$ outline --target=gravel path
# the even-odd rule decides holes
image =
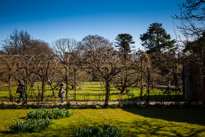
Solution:
[[[80,105],[84,104],[89,105],[104,104],[104,101],[64,101],[63,103],[60,101],[44,101],[40,102],[36,101],[28,101],[26,104],[30,105],[35,104],[39,104],[37,103],[44,105],[57,105],[61,104],[62,105],[67,105],[65,104],[70,103],[72,105]],[[167,105],[176,104],[181,105],[187,103],[183,101],[178,102],[170,101],[160,102],[162,101],[150,101],[150,105],[154,105],[159,104]],[[145,104],[145,101],[109,101],[109,105],[118,104]],[[17,102],[1,101],[0,104],[5,104],[9,105],[14,104],[19,105],[23,105],[23,102],[17,103]]]

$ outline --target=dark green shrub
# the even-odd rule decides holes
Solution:
[[[146,104],[139,104],[139,108],[146,108]]]
[[[122,135],[122,133],[123,131],[119,129],[116,127],[115,127],[108,125],[104,125],[102,130],[100,133],[100,129],[96,128],[98,127],[92,127],[94,126],[90,127],[86,126],[87,127],[77,129],[75,133],[75,137],[121,137]]]
[[[127,95],[130,91],[130,89],[126,89],[126,90]]]
[[[75,133],[75,137],[92,137],[96,136],[99,132],[99,129],[97,127],[93,127],[85,126],[87,127],[77,129]]]
[[[133,97],[134,97],[134,93],[128,93],[128,96]]]
[[[74,104],[69,108],[75,109],[79,109],[79,106],[75,104]]]
[[[120,107],[119,104],[113,104],[109,106],[112,108],[116,108]]]
[[[47,119],[48,118],[48,114],[49,112],[47,110],[43,109],[38,109],[35,111],[29,111],[27,114],[27,118],[30,119]]]
[[[72,114],[72,112],[68,110],[64,109],[55,108],[55,109],[50,110],[48,114],[48,117],[51,119],[57,119],[71,116]]]
[[[103,131],[96,136],[99,137],[121,137],[122,135],[123,130],[121,130],[116,127],[108,125],[104,125],[103,127]]]
[[[1,103],[0,106],[2,109],[6,108],[6,104],[5,103]]]
[[[29,120],[25,121],[27,122],[19,121],[9,127],[9,129],[13,132],[35,132],[43,130],[49,126],[52,122],[52,120],[48,119],[40,119],[36,120],[30,119]]]
[[[48,119],[46,118],[53,119],[57,119],[61,118],[68,117],[73,114],[72,113],[72,112],[68,110],[64,109],[54,108],[56,109],[53,109],[49,111],[45,109],[39,109],[35,111],[29,111],[27,114],[27,119]]]
[[[100,104],[96,104],[95,107],[97,109],[102,109],[102,106]]]

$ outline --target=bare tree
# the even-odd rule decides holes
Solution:
[[[52,90],[53,94],[54,97],[55,95],[55,91],[60,85],[64,80],[63,75],[64,77],[63,73],[62,69],[63,69],[60,61],[56,60],[57,61],[53,61],[51,65],[52,70],[51,68],[48,75],[48,83],[50,86]]]
[[[138,76],[139,70],[139,64],[138,60],[134,59],[133,61],[132,57],[133,59],[132,55],[133,56],[132,54],[128,56],[126,60],[126,65],[123,60],[124,59],[121,59],[123,63],[123,65],[124,71],[123,71],[118,74],[117,75],[115,79],[113,79],[113,82],[112,82],[115,87],[119,90],[120,90],[121,95],[123,93],[125,92],[123,91],[128,91],[127,88],[128,87],[130,87],[134,85],[138,85],[137,84],[139,80],[139,74]],[[123,56],[122,54],[121,57]]]
[[[52,70],[51,65],[52,64],[54,59],[54,55],[38,55],[40,56],[35,56],[35,64],[37,65],[33,66],[33,71],[39,78],[41,82],[41,100],[42,102],[45,96],[45,88],[46,84],[48,81],[48,76],[50,71]]]
[[[174,18],[179,20],[181,21],[181,25],[178,26],[181,30],[184,35],[184,36],[188,38],[190,35],[193,39],[193,37],[198,37],[202,36],[202,35],[205,31],[205,0],[187,0],[178,4],[179,6],[180,11],[179,15],[175,15],[175,17]]]
[[[106,93],[105,102],[104,106],[108,106],[110,95],[110,86],[111,82],[116,75],[123,70],[122,63],[120,57],[121,54],[115,50],[114,49],[109,41],[104,38],[100,36],[94,35],[89,35],[83,39],[80,46],[82,51],[80,57],[78,57],[82,67],[85,71],[91,74],[91,72],[94,73],[101,79],[105,82],[105,89]]]
[[[3,45],[2,43],[3,49],[7,54],[12,55],[20,55],[18,54],[22,55],[26,53],[28,49],[32,48],[30,46],[31,39],[29,34],[27,33],[29,32],[20,31],[19,33],[16,29],[13,33],[14,34],[11,34],[9,38],[4,40],[4,41]]]
[[[33,40],[28,32],[20,31],[19,33],[16,29],[10,36],[9,38],[5,39],[2,45],[3,49],[3,53],[4,52],[8,55],[31,55],[48,54],[52,54],[53,51],[49,48],[48,44],[40,40]]]
[[[205,88],[199,88],[202,82],[203,84],[205,80],[204,76],[205,72],[204,66],[205,58],[205,43],[204,39],[205,35],[205,0],[186,0],[184,1],[179,3],[180,13],[173,18],[178,19],[181,23],[182,24],[178,25],[179,28],[187,39],[184,43],[185,47],[184,52],[184,62],[183,62],[185,71],[186,69],[187,71],[189,67],[189,71],[184,72],[184,76],[188,76],[189,77],[184,78],[184,85],[183,90],[184,88],[184,93],[189,92],[196,92],[194,93],[201,92],[201,91],[205,93]],[[194,79],[198,80],[195,84],[195,81],[191,82],[191,86],[197,86],[197,88],[190,88],[190,84],[187,84],[185,81],[190,81]],[[202,99],[204,103],[205,101],[205,95],[203,94],[202,93]],[[197,74],[190,76],[191,75],[187,74],[192,72]]]
[[[150,55],[144,52],[143,53],[143,59],[145,63],[146,61],[146,67],[144,68],[145,70],[144,71],[146,78],[145,80],[146,82],[147,95],[146,104],[149,104],[150,98],[150,90],[152,82],[151,83],[152,79],[152,64],[151,60]]]
[[[76,74],[76,69],[73,56],[72,55],[75,51],[77,47],[77,43],[78,44],[76,40],[67,38],[68,39],[65,38],[61,39],[60,39],[54,42],[53,45],[54,51],[57,56],[61,62],[61,64],[64,69],[64,79],[66,86],[66,99],[68,99],[68,94],[69,84],[73,86],[75,85],[70,81],[69,83],[69,80],[72,76],[75,72]]]
[[[11,88],[12,84],[12,82],[14,79],[14,77],[16,69],[16,65],[17,61],[16,60],[16,56],[6,55],[1,55],[0,58],[1,62],[3,63],[0,65],[4,67],[2,68],[3,72],[2,75],[4,79],[2,80],[8,83],[9,98],[11,102],[12,100],[13,102],[13,97]]]
[[[18,80],[23,80],[25,85],[26,100],[28,99],[27,96],[27,95],[31,88],[33,88],[34,82],[33,80],[34,76],[33,78],[34,73],[33,75],[33,70],[31,66],[32,66],[33,56],[23,55],[17,55],[19,56],[15,56],[17,57],[16,64],[16,72],[14,73],[15,75],[15,79]],[[30,89],[28,89],[28,85],[30,85]]]

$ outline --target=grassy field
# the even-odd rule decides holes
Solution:
[[[77,87],[76,94],[76,100],[104,100],[105,98],[105,94],[104,85],[99,82],[84,82],[79,86]],[[140,92],[139,88],[133,87],[127,89],[127,94],[121,95],[119,90],[118,90],[112,86],[111,87],[111,93],[110,100],[139,100]],[[164,94],[164,92],[160,90],[156,89],[152,89],[150,93],[151,98],[149,99],[157,101],[166,100],[166,101],[175,100],[176,98],[175,93],[171,93],[170,95]],[[34,86],[34,90],[29,90],[28,96],[28,100],[34,100],[41,88],[41,84],[37,84]],[[8,88],[6,87],[0,87],[0,101],[4,101],[9,100],[9,95]],[[18,100],[17,99],[19,95],[20,94],[16,94],[16,92],[17,86],[13,86],[12,89],[12,95],[14,96],[14,100]],[[45,91],[46,96],[51,96],[52,94],[52,92],[50,86],[47,85],[46,88],[46,93]],[[74,94],[75,96],[75,91],[71,90],[69,90],[70,98],[70,100],[74,100],[75,99]],[[54,98],[46,97],[45,100],[59,100],[59,98]],[[144,89],[143,94],[145,100],[146,93],[146,89]],[[56,90],[56,97],[58,94],[58,90]]]
[[[168,136],[172,137],[177,136],[185,137],[186,136],[201,137],[205,137],[205,121],[204,117],[205,113],[205,110],[200,108],[190,109],[176,109],[154,108],[145,108],[143,109],[80,109],[72,109],[73,115],[70,117],[57,120],[54,120],[54,124],[53,124],[46,130],[39,133],[26,133],[14,134],[9,132],[9,126],[17,121],[22,120],[30,110],[26,109],[4,110],[0,110],[0,136],[13,137],[30,137],[37,136],[41,137],[43,136],[56,137],[73,136],[74,131],[79,127],[88,126],[94,126],[101,127],[106,124],[118,127],[120,129],[124,130],[123,135],[124,137],[147,136],[153,136],[157,137],[162,136]]]

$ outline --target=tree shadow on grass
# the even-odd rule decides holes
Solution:
[[[131,122],[123,122],[119,121],[113,124],[117,124],[117,127],[120,129],[126,128],[128,130],[124,130],[124,132],[123,134],[128,137],[141,136],[157,136],[176,137],[174,136],[183,137],[188,136],[193,137],[198,136],[202,133],[205,133],[205,129],[200,129],[184,126],[183,128],[181,123],[180,125],[173,123],[166,124],[168,123],[165,122],[154,121],[143,119],[138,119],[138,120]],[[35,134],[31,134],[31,136],[38,136],[39,134],[42,136],[52,137],[65,136],[74,136],[75,131],[80,127],[84,127],[88,125],[85,123],[83,124],[77,124],[66,126],[53,128],[49,128],[44,131],[38,132],[33,133]],[[1,133],[6,136],[6,135],[10,134],[14,134],[14,133],[7,131],[2,131],[4,132],[0,132]],[[92,125],[94,125],[98,127],[102,127],[102,123],[92,123]],[[30,136],[30,132],[28,135]]]
[[[164,123],[151,122],[147,120],[142,120],[144,121],[137,121],[132,125],[134,125],[136,130],[135,134],[137,134],[139,136],[144,136],[142,135],[151,136],[164,136],[173,137],[178,136],[176,137],[193,136],[198,136],[200,133],[205,132],[205,129],[201,129],[182,127],[179,125],[177,125],[172,123],[168,124],[166,123],[162,124]],[[182,131],[183,130],[185,131]]]
[[[14,134],[14,132],[8,131],[0,131],[0,134]]]
[[[146,117],[161,119],[169,121],[182,122],[193,124],[205,125],[205,118],[204,120],[205,113],[205,109],[203,108],[137,108],[135,109],[123,109],[126,111],[139,115]]]

